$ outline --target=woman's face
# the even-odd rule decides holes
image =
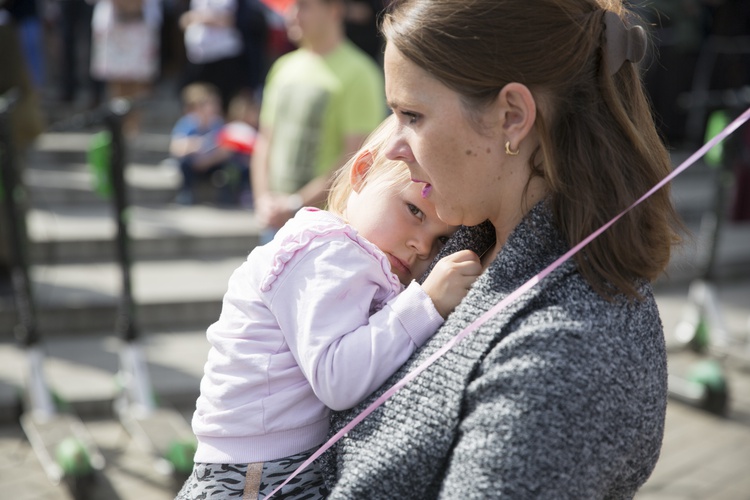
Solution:
[[[528,169],[511,167],[506,160],[504,149],[505,141],[496,104],[490,104],[480,117],[481,125],[471,122],[461,103],[459,94],[450,89],[405,57],[389,42],[385,52],[386,97],[398,120],[398,126],[386,150],[387,158],[404,161],[408,166],[413,180],[427,186],[424,192],[434,204],[439,218],[452,225],[476,225],[490,218],[496,228],[510,219],[516,220],[520,205],[520,194],[528,178]]]

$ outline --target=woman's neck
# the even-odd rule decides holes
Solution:
[[[502,217],[498,217],[490,221],[493,225],[495,229],[496,241],[494,246],[487,250],[483,256],[480,256],[484,268],[487,268],[491,262],[495,259],[511,234],[526,215],[536,204],[546,197],[548,193],[547,185],[543,178],[539,177],[535,177],[531,179],[518,207],[518,211],[514,213],[510,213],[504,212]]]

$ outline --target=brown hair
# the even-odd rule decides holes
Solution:
[[[251,92],[241,91],[231,98],[228,108],[227,117],[227,121],[246,121],[253,127],[258,128],[258,116],[260,109],[260,104]]]
[[[353,189],[350,179],[350,173],[361,152],[368,151],[372,159],[372,164],[363,177],[363,183],[382,182],[389,183],[394,186],[401,184],[407,186],[411,183],[410,174],[407,165],[400,161],[390,160],[385,157],[385,148],[396,125],[396,119],[390,114],[368,137],[359,151],[352,156],[347,163],[337,170],[334,176],[328,197],[327,206],[328,210],[340,216],[345,214],[347,202]]]
[[[628,15],[618,0],[396,0],[385,16],[381,27],[387,40],[406,57],[460,95],[469,117],[497,98],[501,89],[511,81],[527,85],[537,101],[536,129],[541,143],[530,159],[532,175],[546,179],[551,205],[557,224],[572,247],[630,205],[671,171],[671,160],[656,130],[636,65],[626,62],[612,76],[603,57],[605,11],[613,11],[623,19]],[[587,281],[605,298],[620,292],[638,298],[636,279],[654,280],[668,265],[672,244],[677,243],[681,224],[672,206],[668,185],[631,211],[574,257]]]
[[[212,84],[204,82],[195,82],[187,85],[181,90],[181,99],[184,107],[189,110],[193,110],[197,106],[205,102],[212,100],[220,104],[221,100],[220,94],[217,88]]]

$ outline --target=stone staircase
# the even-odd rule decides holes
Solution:
[[[203,330],[217,318],[228,277],[257,243],[257,229],[251,211],[238,207],[226,208],[205,203],[185,208],[172,202],[180,181],[179,170],[168,159],[169,130],[179,115],[178,100],[163,91],[143,107],[143,132],[128,144],[126,155],[126,180],[130,205],[128,216],[133,255],[132,282],[138,324],[144,332]],[[111,204],[93,192],[93,175],[87,165],[87,151],[93,135],[98,129],[48,132],[39,138],[28,158],[25,180],[31,201],[28,223],[33,287],[37,302],[37,318],[42,335],[46,338],[57,335],[113,335],[121,287],[121,271],[115,253],[115,224]],[[0,299],[0,331],[12,332],[16,317],[13,301],[6,297]]]
[[[169,129],[179,113],[177,101],[161,96],[145,107],[143,133],[130,143],[127,152],[126,179],[131,206],[129,214],[134,263],[132,268],[133,290],[139,327],[146,332],[203,330],[217,318],[228,277],[258,241],[258,230],[251,211],[238,207],[226,208],[206,203],[185,207],[172,203],[180,179],[176,166],[168,161]],[[121,273],[115,257],[115,226],[110,202],[102,199],[92,190],[92,174],[87,165],[86,153],[95,130],[50,132],[40,137],[30,154],[25,179],[32,199],[28,222],[31,244],[32,277],[37,301],[38,322],[43,335],[113,335],[121,286]],[[712,204],[712,173],[705,165],[697,164],[673,181],[673,194],[677,208],[697,235],[700,217]],[[720,253],[726,276],[747,275],[750,268],[747,250],[750,246],[750,226],[725,224]],[[671,267],[671,278],[694,278],[697,241],[692,241],[678,252]],[[17,318],[11,297],[0,298],[0,331],[12,331]],[[683,157],[675,153],[675,165]]]

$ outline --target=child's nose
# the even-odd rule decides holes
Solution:
[[[429,257],[431,254],[434,238],[430,235],[423,231],[418,231],[413,234],[410,243],[416,253],[418,258],[424,259]]]

